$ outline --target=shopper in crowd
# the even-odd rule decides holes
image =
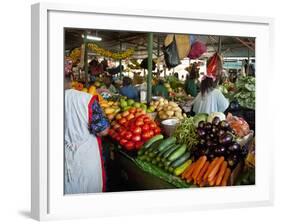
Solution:
[[[195,97],[197,94],[198,93],[196,81],[197,76],[196,73],[196,67],[193,65],[189,74],[190,75],[186,75],[186,80],[184,84],[184,89],[186,93],[187,94],[193,96],[191,97]]]
[[[87,93],[71,89],[71,83],[69,78],[65,78],[65,130],[64,149],[65,159],[64,163],[65,167],[64,180],[64,190],[65,194],[92,193],[105,191],[106,186],[105,173],[102,151],[101,137],[107,134],[110,124],[106,117],[105,117],[99,104],[97,96],[93,96]]]
[[[168,98],[168,91],[166,87],[164,85],[164,81],[161,79],[160,79],[157,84],[153,89],[153,95],[156,96],[160,96],[166,98]]]
[[[229,104],[229,102],[224,96],[219,89],[216,88],[217,84],[217,83],[214,76],[206,75],[204,75],[202,79],[200,87],[200,91],[196,97],[193,102],[193,112],[198,113],[207,113],[209,114],[213,112],[223,112],[228,108]]]
[[[119,92],[118,91],[113,84],[113,81],[111,77],[107,76],[106,75],[103,79],[103,81],[106,87],[111,94],[115,94]]]
[[[124,77],[123,80],[123,85],[121,89],[120,90],[120,94],[124,96],[125,96],[130,99],[139,100],[139,94],[137,89],[133,86],[132,85],[132,79],[128,77]]]

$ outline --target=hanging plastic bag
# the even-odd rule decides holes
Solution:
[[[144,58],[146,59],[143,59],[140,65],[140,67],[144,69],[148,69],[148,58]],[[155,62],[152,60],[152,70],[155,70],[156,66]]]
[[[203,42],[199,41],[196,41],[192,44],[191,49],[188,55],[188,57],[191,59],[196,59],[200,57],[201,55],[207,51],[207,47],[206,46]]]
[[[181,64],[181,62],[178,54],[176,40],[174,35],[173,40],[168,46],[164,47],[163,51],[164,53],[165,62],[168,69],[175,67],[180,64]]]
[[[207,76],[212,78],[214,79],[218,79],[221,73],[222,69],[222,62],[221,58],[218,53],[215,53],[213,56],[208,59],[207,64]]]
[[[166,47],[170,44],[171,44],[174,38],[175,38],[177,47],[178,55],[180,59],[181,60],[185,58],[188,54],[191,48],[190,40],[190,36],[187,34],[168,34],[165,38],[164,43]]]

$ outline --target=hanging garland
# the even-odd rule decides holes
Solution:
[[[93,52],[97,53],[98,55],[110,58],[117,60],[126,59],[133,55],[134,53],[134,49],[132,48],[125,50],[127,51],[117,52],[113,52],[103,48],[93,43],[88,43],[88,49],[92,51]]]

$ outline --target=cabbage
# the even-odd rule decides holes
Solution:
[[[211,123],[214,117],[219,117],[221,121],[226,119],[226,117],[224,113],[220,112],[213,112],[208,116],[207,121],[208,122],[210,122]]]
[[[206,122],[208,117],[208,114],[206,113],[200,113],[196,114],[193,118],[194,126],[197,127],[198,127],[199,122],[202,121]]]

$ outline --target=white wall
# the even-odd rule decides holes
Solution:
[[[0,119],[0,175],[0,223],[34,223],[29,217],[30,199],[30,4],[37,1],[8,0],[10,1],[1,1],[0,13],[1,17],[0,24],[1,31],[0,38],[1,47],[0,58],[1,67],[0,72],[0,96],[1,100]],[[95,4],[112,8],[117,7],[135,8],[194,11],[233,14],[276,17],[276,24],[275,37],[276,41],[275,50],[272,60],[276,62],[275,71],[279,75],[278,81],[274,78],[272,82],[273,86],[272,90],[278,89],[281,75],[279,66],[280,54],[276,52],[280,48],[281,32],[280,34],[281,21],[280,8],[276,0],[258,1],[245,1],[241,0],[229,1],[210,0],[190,1],[183,0],[163,1],[142,0],[144,1],[105,0],[100,1],[86,0],[56,1],[59,2],[70,2],[76,4]],[[184,214],[159,214],[140,217],[133,217],[102,219],[98,221],[92,220],[84,220],[79,223],[124,223],[130,222],[137,223],[174,223],[178,222],[185,223],[222,223],[226,224],[239,223],[280,223],[281,216],[280,189],[280,159],[276,159],[275,185],[276,193],[275,207],[268,207],[192,212]],[[276,116],[276,122],[280,122],[278,118],[280,114],[280,100],[277,96],[277,92],[272,91],[270,97],[274,97],[275,103],[272,107],[272,114]],[[275,158],[281,158],[279,144],[277,144],[277,133],[281,131],[275,125],[275,133],[271,129],[276,148]],[[56,223],[77,223],[79,221],[65,221]],[[263,74],[272,79],[272,74]],[[126,210],[126,205],[122,205]]]

